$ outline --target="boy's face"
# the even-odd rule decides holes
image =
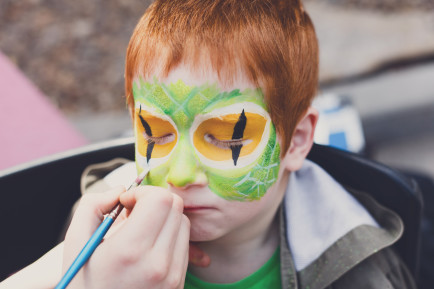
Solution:
[[[191,240],[196,241],[204,241],[218,238],[245,227],[250,223],[258,222],[263,215],[273,214],[281,199],[283,183],[274,184],[279,179],[280,149],[274,126],[271,122],[261,90],[237,81],[230,87],[221,88],[220,84],[208,77],[193,75],[186,69],[182,67],[170,73],[168,79],[147,81],[139,77],[133,82],[135,132],[136,140],[136,164],[139,172],[149,166],[150,172],[142,184],[166,187],[183,198],[185,208],[184,212],[190,219],[192,225]]]

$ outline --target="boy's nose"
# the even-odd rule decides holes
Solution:
[[[170,164],[169,173],[168,172],[167,182],[172,185],[176,187],[181,188],[187,187],[191,185],[207,185],[207,178],[205,174],[194,155],[193,150],[189,141],[183,136],[181,136],[178,144],[173,154]]]

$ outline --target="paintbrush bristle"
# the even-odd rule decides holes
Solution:
[[[133,185],[138,185],[136,186],[140,185],[143,180],[146,176],[149,171],[149,169],[145,169],[136,179],[137,180],[135,180]]]

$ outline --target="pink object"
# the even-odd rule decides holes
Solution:
[[[84,137],[73,128],[65,118],[31,82],[11,63],[7,57],[0,53],[0,170],[45,156],[55,153],[81,146],[87,143]]]

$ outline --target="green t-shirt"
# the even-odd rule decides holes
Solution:
[[[234,283],[224,284],[211,283],[205,282],[199,279],[188,272],[187,272],[184,289],[252,289],[275,288],[281,288],[280,269],[280,252],[279,247],[271,258],[259,269],[251,275],[241,280]]]

